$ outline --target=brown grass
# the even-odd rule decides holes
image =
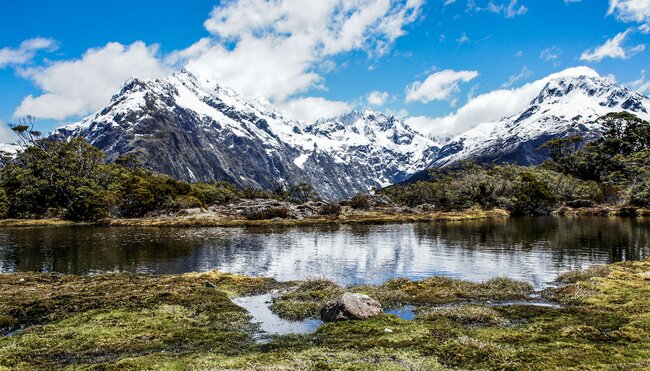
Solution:
[[[159,227],[236,227],[293,226],[301,226],[335,224],[377,224],[400,223],[447,222],[493,218],[504,218],[510,215],[507,211],[497,209],[488,211],[478,210],[472,210],[449,212],[437,212],[408,214],[385,211],[371,211],[359,212],[343,215],[322,215],[301,219],[278,218],[261,220],[210,215],[206,216],[199,215],[183,216],[171,216],[127,219],[121,218],[109,218],[98,221],[95,225],[110,226],[136,226]],[[65,226],[92,225],[88,223],[79,223],[58,219],[8,219],[0,221],[0,228],[5,227]]]
[[[497,209],[488,211],[478,210],[471,210],[456,212],[439,212],[410,214],[375,211],[362,212],[337,216],[317,216],[309,218],[297,219],[250,220],[230,217],[211,217],[189,216],[154,218],[124,219],[107,219],[102,221],[101,225],[118,226],[149,226],[172,227],[231,227],[254,226],[290,226],[336,224],[375,224],[398,223],[441,222],[471,220],[491,218],[504,218],[510,216],[507,211]]]

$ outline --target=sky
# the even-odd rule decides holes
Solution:
[[[240,0],[218,1],[131,0],[91,1],[82,0],[40,1],[5,1],[0,7],[0,141],[12,141],[6,125],[28,115],[36,117],[40,130],[46,132],[65,124],[72,123],[103,108],[128,77],[162,78],[182,68],[237,90],[247,98],[268,100],[292,119],[308,121],[338,115],[353,109],[370,108],[398,116],[417,129],[431,135],[448,135],[460,132],[480,123],[518,112],[550,77],[564,74],[598,74],[643,93],[650,94],[650,60],[646,44],[650,41],[650,0]]]

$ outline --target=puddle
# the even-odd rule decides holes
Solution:
[[[9,337],[16,336],[23,332],[25,328],[26,327],[21,326],[19,327],[14,329],[3,334],[0,334],[0,336]]]
[[[291,321],[282,319],[270,310],[270,305],[274,294],[267,294],[263,295],[236,298],[231,301],[247,310],[249,314],[253,317],[252,321],[258,324],[260,332],[256,340],[263,342],[270,337],[268,336],[294,334],[305,334],[314,332],[323,322],[315,319],[309,319],[302,321]]]
[[[309,319],[301,321],[292,321],[283,319],[271,311],[270,307],[274,294],[267,294],[253,296],[236,298],[231,301],[244,308],[252,317],[252,321],[259,325],[259,331],[255,337],[256,341],[263,343],[269,341],[272,336],[295,334],[306,334],[313,333],[324,323],[320,320],[316,319]],[[505,306],[524,305],[554,308],[561,308],[560,304],[539,300],[524,300],[522,301],[472,303],[466,303],[462,304],[456,303],[442,306],[474,305],[497,306]],[[395,315],[404,320],[416,320],[415,306],[411,305],[406,305],[399,307],[386,309],[383,313]]]
[[[387,314],[391,314],[395,315],[404,320],[414,320],[416,315],[415,314],[415,307],[411,305],[407,305],[402,307],[394,308],[387,309],[383,312]]]

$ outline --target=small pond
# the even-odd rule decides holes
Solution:
[[[180,273],[215,269],[245,275],[274,277],[279,280],[294,280],[310,278],[329,278],[343,285],[360,284],[379,284],[395,277],[418,279],[439,275],[475,281],[501,276],[528,281],[538,289],[544,288],[562,272],[597,264],[639,259],[650,256],[650,219],[589,217],[581,218],[542,217],[441,223],[322,226],[283,228],[200,228],[70,227],[0,228],[0,272],[31,271],[91,274],[122,271],[146,273]]]

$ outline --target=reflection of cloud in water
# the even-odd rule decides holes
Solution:
[[[393,277],[425,278],[436,274],[477,281],[499,276],[505,276],[529,281],[539,288],[561,272],[593,264],[649,257],[650,221],[629,219],[589,218],[531,218],[456,223],[355,226],[349,225],[266,230],[237,228],[231,229],[216,228],[194,229],[119,228],[0,230],[0,271],[33,270],[84,273],[99,271],[129,271],[153,273],[175,273],[216,269],[248,275],[270,276],[283,280],[325,277],[343,284],[366,283],[381,283]]]
[[[273,297],[270,293],[266,295],[261,295],[237,298],[233,299],[234,303],[244,308],[251,315],[253,322],[259,324],[259,329],[263,334],[268,335],[303,334],[314,332],[323,322],[317,319],[309,319],[301,321],[292,321],[284,320],[270,310],[270,305]]]

